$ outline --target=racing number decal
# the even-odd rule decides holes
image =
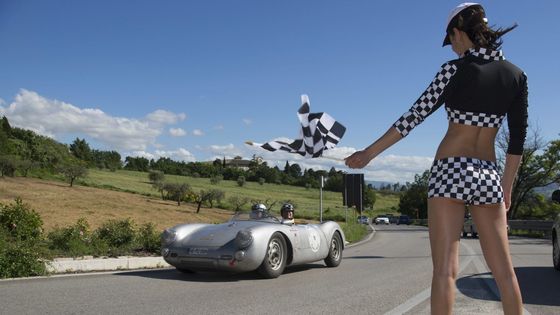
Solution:
[[[308,232],[309,232],[308,238],[310,247],[313,252],[317,252],[319,250],[320,246],[320,238],[319,234],[316,229],[310,228]]]

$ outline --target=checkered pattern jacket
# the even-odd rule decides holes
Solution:
[[[526,74],[520,69],[505,59],[501,51],[482,48],[471,48],[461,58],[449,61],[442,65],[434,79],[416,102],[393,124],[397,131],[404,137],[427,117],[445,103],[448,119],[454,123],[472,125],[480,127],[499,128],[506,115],[510,134],[508,154],[522,155],[526,135],[527,123],[528,91]]]

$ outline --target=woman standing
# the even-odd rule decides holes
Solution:
[[[357,152],[346,158],[346,165],[352,168],[362,168],[383,151],[404,137],[416,126],[445,103],[449,124],[447,131],[437,150],[430,174],[428,198],[428,219],[433,268],[431,296],[432,314],[451,314],[455,295],[455,281],[459,266],[459,236],[463,223],[465,206],[468,206],[477,227],[484,256],[499,288],[505,314],[522,314],[522,302],[520,290],[511,260],[508,241],[506,212],[510,205],[512,186],[520,162],[527,129],[527,78],[524,72],[504,58],[501,49],[501,36],[518,26],[495,30],[489,27],[483,7],[476,3],[462,3],[449,14],[443,46],[451,44],[453,50],[460,58],[444,63],[426,90],[408,111],[400,117],[386,133],[365,149]],[[506,116],[510,135],[504,172],[501,180],[498,173],[494,143],[497,132]]]

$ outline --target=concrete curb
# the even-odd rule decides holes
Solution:
[[[133,269],[143,269],[166,268],[171,266],[161,257],[142,257],[122,256],[124,257],[110,258],[95,258],[83,259],[61,258],[50,261],[46,263],[47,271],[54,274],[83,272],[102,271],[130,270]]]

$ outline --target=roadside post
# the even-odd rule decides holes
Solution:
[[[323,221],[323,192],[324,182],[324,178],[325,177],[321,176],[320,181],[320,223],[324,222]]]

